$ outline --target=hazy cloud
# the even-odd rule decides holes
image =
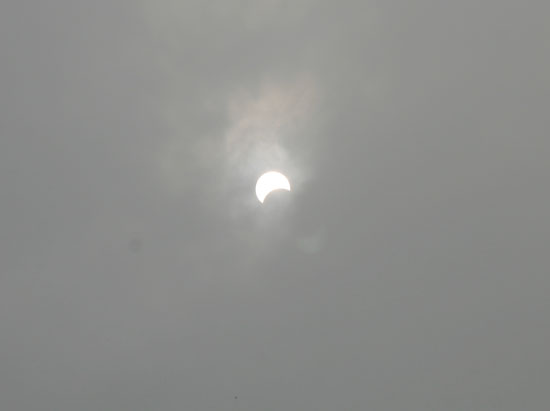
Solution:
[[[550,375],[550,306],[549,302],[550,181],[548,4],[534,1],[390,2],[269,1],[84,1],[8,2],[0,4],[0,234],[0,410],[51,410],[296,410],[547,410]],[[262,205],[254,198],[254,184],[261,171],[279,168],[291,178],[292,193],[281,192]]]

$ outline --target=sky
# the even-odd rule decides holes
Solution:
[[[0,4],[0,407],[12,411],[181,410],[198,411],[469,410],[546,411],[550,402],[550,74],[550,3],[536,0],[392,1],[294,1],[80,0],[22,1],[6,0]],[[274,192],[260,205],[253,192],[256,179],[267,170],[279,170],[288,176],[293,191]]]

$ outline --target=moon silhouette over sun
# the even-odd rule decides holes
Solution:
[[[265,199],[272,191],[277,190],[283,190],[290,191],[291,189],[289,181],[286,176],[276,171],[269,171],[260,176],[256,184],[256,195],[259,201],[263,203]]]

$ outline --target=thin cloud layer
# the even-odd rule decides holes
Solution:
[[[0,93],[0,409],[12,411],[181,410],[302,410],[544,410],[548,409],[550,308],[548,303],[550,223],[548,111],[549,103],[548,2],[515,2],[504,0],[445,2],[300,1],[54,0],[48,2],[0,1],[1,52]],[[294,188],[260,204],[253,193],[257,176],[271,168],[283,169]]]

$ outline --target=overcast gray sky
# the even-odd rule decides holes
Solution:
[[[550,4],[546,1],[301,1],[71,0],[31,1],[3,0],[0,13],[0,409],[12,411],[169,411],[500,410],[548,410],[550,379]],[[254,196],[254,183],[261,173],[272,168],[288,174],[293,191],[273,193],[262,206]]]

